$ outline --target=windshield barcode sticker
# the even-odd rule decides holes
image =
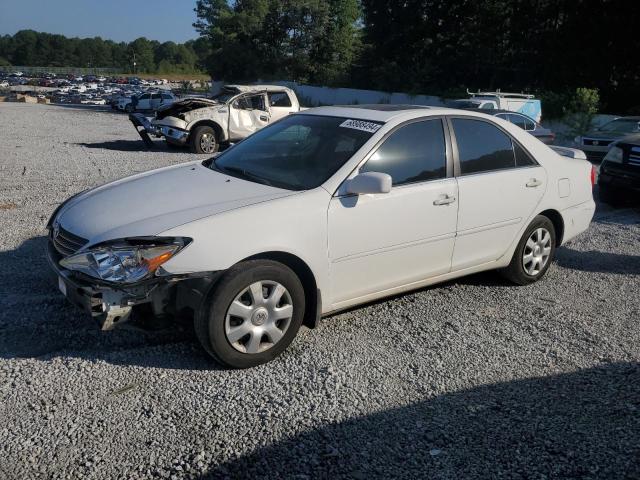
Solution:
[[[381,124],[370,122],[358,120],[349,119],[339,125],[340,127],[347,128],[355,129],[371,133],[373,133],[380,129],[382,126]]]

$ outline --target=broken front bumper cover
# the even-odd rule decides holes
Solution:
[[[47,244],[46,254],[49,264],[57,276],[59,289],[70,302],[91,315],[103,330],[110,330],[131,319],[133,308],[138,305],[149,304],[154,315],[175,314],[186,308],[196,311],[204,300],[211,286],[218,276],[220,272],[203,272],[176,276],[154,277],[136,284],[121,286],[105,283],[82,274],[64,269],[59,265],[60,256],[50,240]]]
[[[189,132],[175,127],[160,125],[154,125],[147,117],[140,113],[133,113],[129,115],[129,119],[147,147],[152,149],[153,145],[153,141],[150,136],[163,137],[170,143],[178,145],[184,145],[188,142]]]

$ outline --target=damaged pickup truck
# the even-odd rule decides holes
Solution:
[[[298,99],[294,91],[283,86],[261,85],[244,86],[240,85],[229,85],[222,88],[221,92],[212,98],[187,98],[158,109],[155,118],[150,121],[143,114],[133,113],[129,118],[147,146],[151,147],[153,142],[149,135],[157,137],[164,137],[168,144],[174,146],[189,146],[194,153],[211,154],[217,152],[222,144],[238,142],[258,130],[290,114],[301,110]]]

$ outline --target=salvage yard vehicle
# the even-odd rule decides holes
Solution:
[[[600,199],[604,202],[613,205],[640,201],[640,134],[630,135],[614,143],[604,158],[600,166],[598,180]]]
[[[147,92],[137,95],[137,104],[134,106],[133,96],[124,96],[120,98],[117,104],[117,109],[130,113],[137,111],[147,111],[152,110],[154,111],[161,107],[170,105],[177,100],[177,97],[169,91],[161,91],[157,92]]]
[[[537,122],[541,122],[542,114],[542,110],[541,101],[533,95],[520,93],[508,93],[498,90],[494,92],[471,92],[467,90],[471,98],[465,99],[460,99],[449,102],[449,106],[456,108],[469,109],[473,108],[485,110],[501,110],[521,113],[533,119]]]
[[[196,153],[212,154],[218,151],[221,145],[239,141],[269,124],[290,114],[301,111],[296,94],[290,89],[281,86],[261,85],[244,86],[240,85],[228,85],[223,88],[220,94],[211,99],[203,98],[187,98],[158,110],[155,119],[149,121],[143,114],[134,114],[129,117],[134,126],[149,147],[153,143],[149,135],[164,137],[169,144],[179,146],[189,145],[192,151]]]
[[[196,333],[205,350],[224,365],[238,368],[251,367],[274,359],[292,342],[302,324],[313,327],[322,316],[371,301],[481,271],[498,269],[515,284],[524,285],[540,280],[551,265],[556,249],[588,228],[595,209],[592,191],[595,170],[588,161],[560,156],[520,128],[501,119],[467,111],[398,105],[374,105],[354,107],[323,107],[289,115],[215,157],[137,174],[78,194],[57,207],[49,221],[48,256],[64,296],[96,317],[105,330],[123,323],[144,305],[159,317],[192,312]]]
[[[640,133],[640,116],[629,116],[618,118],[606,123],[600,127],[588,132],[581,136],[576,137],[574,140],[576,147],[582,149],[586,154],[588,159],[595,162],[601,161],[605,156],[613,143],[629,135]]]

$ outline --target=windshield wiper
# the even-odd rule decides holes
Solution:
[[[221,167],[215,164],[215,159],[213,163],[220,171],[232,173],[238,175],[242,178],[255,181],[259,183],[265,184],[269,186],[274,186],[270,181],[264,178],[247,171],[243,168],[231,166],[223,166]]]

